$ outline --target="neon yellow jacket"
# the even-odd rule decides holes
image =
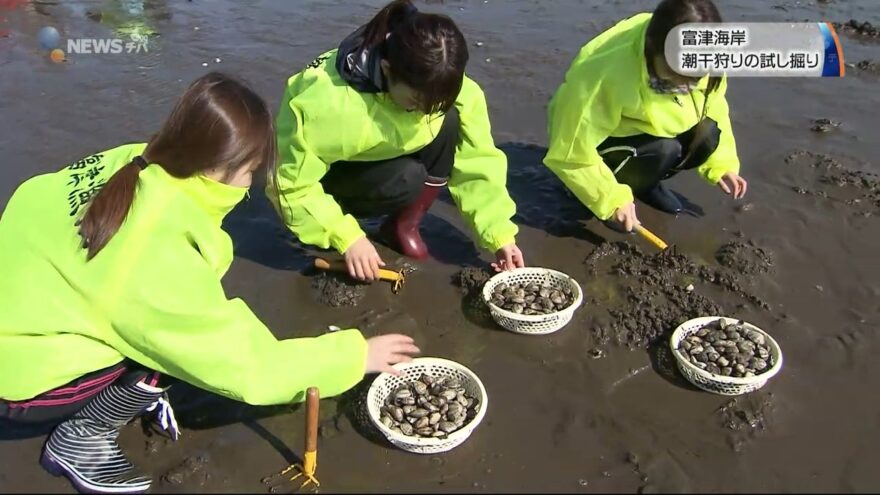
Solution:
[[[233,399],[259,405],[301,401],[308,386],[318,386],[324,396],[342,393],[363,377],[366,355],[366,341],[356,329],[314,338],[277,340],[241,299],[228,300],[220,283],[233,258],[231,238],[221,229],[222,219],[244,196],[246,190],[199,177],[175,179],[156,164],[141,171],[136,198],[124,225],[97,256],[87,263],[74,223],[92,193],[116,170],[143,151],[145,144],[125,145],[79,161],[58,172],[34,177],[18,187],[0,219],[0,296],[0,399],[26,400],[89,373],[129,358],[147,367]]]
[[[356,240],[364,234],[354,217],[344,213],[333,197],[325,193],[319,181],[328,171],[331,164],[338,161],[379,161],[414,153],[433,141],[443,122],[443,116],[426,116],[417,112],[407,112],[393,103],[385,93],[360,93],[346,83],[335,68],[336,49],[324,54],[304,70],[289,79],[277,121],[278,142],[281,159],[279,186],[282,194],[281,209],[288,225],[302,242],[324,248],[332,247],[342,254]],[[514,242],[518,229],[511,219],[515,213],[515,206],[506,189],[507,160],[505,154],[494,146],[484,95],[477,84],[466,77],[456,104],[461,120],[460,140],[456,151],[454,167],[449,182],[449,190],[460,211],[485,248],[494,251],[507,244]]]
[[[643,13],[624,20],[598,36],[583,47],[566,74],[564,82],[552,98],[549,108],[549,149],[544,162],[599,219],[608,219],[617,208],[634,200],[630,187],[618,183],[610,168],[604,165],[596,149],[607,137],[626,137],[646,133],[657,137],[672,138],[688,130],[698,123],[709,78],[703,78],[692,95],[670,95],[658,94],[650,88],[644,49],[645,34],[651,13]],[[730,122],[728,106],[725,96],[727,85],[726,78],[709,97],[707,116],[717,122],[721,132],[719,147],[697,171],[709,182],[715,184],[727,172],[738,172],[740,166]]]

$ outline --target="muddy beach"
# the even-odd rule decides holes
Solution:
[[[639,237],[616,234],[594,220],[541,163],[546,143],[546,104],[581,44],[619,19],[654,6],[654,1],[574,0],[449,0],[423,6],[455,17],[471,44],[469,74],[486,89],[496,141],[509,157],[509,188],[518,206],[519,242],[528,264],[570,273],[584,289],[585,303],[565,329],[544,337],[516,336],[497,327],[473,294],[485,280],[489,257],[476,249],[447,193],[432,209],[422,229],[435,260],[419,264],[398,295],[385,282],[359,286],[313,271],[311,257],[331,254],[288,244],[292,239],[256,193],[225,220],[238,256],[224,282],[231,297],[242,297],[279,337],[318,335],[332,327],[359,327],[367,336],[391,330],[412,335],[426,354],[458,361],[478,373],[490,397],[485,419],[467,442],[443,456],[417,456],[392,449],[370,429],[359,411],[367,381],[341,397],[322,400],[318,475],[324,492],[521,492],[876,491],[880,485],[880,401],[873,392],[880,387],[880,263],[880,170],[875,109],[880,108],[875,64],[861,64],[842,79],[731,79],[728,97],[744,176],[750,180],[748,197],[730,201],[693,174],[679,174],[670,186],[687,198],[689,213],[673,218],[641,207],[639,218],[674,247],[662,254]],[[28,2],[0,12],[0,143],[5,158],[0,174],[0,202],[4,203],[22,180],[99,149],[148,137],[189,80],[215,68],[244,76],[276,107],[286,78],[355,27],[383,2],[281,1],[143,2],[143,11],[120,7],[135,2],[96,1]],[[265,492],[260,480],[296,460],[302,451],[304,414],[300,406],[256,408],[217,398],[180,383],[171,392],[184,435],[175,443],[135,422],[124,429],[120,442],[134,463],[155,477],[153,493]],[[682,319],[717,312],[753,323],[774,335],[786,357],[783,369],[763,390],[733,399],[698,391],[680,376],[662,342]],[[779,2],[717,0],[727,20],[858,22],[841,38],[847,63],[880,59],[875,29],[880,23],[875,1]],[[53,64],[39,48],[34,34],[48,24],[68,36],[105,37],[117,23],[140,22],[160,34],[148,53],[72,57],[67,64]],[[73,492],[67,481],[46,475],[37,462],[44,437],[2,432],[0,447],[0,492]],[[842,123],[830,132],[810,131],[819,118]],[[391,267],[405,262],[386,248],[379,252]]]

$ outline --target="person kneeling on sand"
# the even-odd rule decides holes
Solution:
[[[463,74],[468,59],[467,42],[453,21],[446,16],[421,13],[407,0],[395,0],[380,11],[373,19],[343,40],[338,48],[325,53],[289,79],[277,121],[280,157],[279,185],[283,198],[281,209],[291,230],[303,243],[336,250],[344,256],[350,276],[362,280],[376,280],[383,261],[355,218],[390,215],[380,229],[380,237],[405,255],[417,259],[427,259],[429,252],[419,233],[420,221],[447,183],[454,202],[484,248],[496,254],[495,270],[524,267],[523,256],[514,240],[519,228],[511,221],[516,208],[506,189],[507,158],[493,143],[485,98],[479,86]]]
[[[220,283],[233,258],[231,238],[220,228],[224,216],[245,197],[254,173],[266,173],[271,183],[277,170],[273,119],[263,100],[245,85],[221,74],[209,74],[192,83],[157,134],[147,143],[125,145],[84,158],[55,173],[37,176],[23,183],[14,193],[0,219],[0,301],[0,421],[13,427],[22,423],[56,425],[44,447],[41,462],[52,474],[67,476],[80,491],[103,493],[139,493],[149,488],[151,479],[136,472],[115,442],[122,426],[146,410],[157,410],[163,423],[177,428],[158,378],[161,373],[227,397],[259,406],[303,401],[307,387],[318,386],[324,396],[337,395],[355,385],[368,372],[394,371],[389,365],[410,360],[419,350],[408,336],[386,335],[365,340],[358,330],[341,331],[315,338],[277,340],[241,299],[228,300]]]
[[[663,0],[653,13],[643,13],[623,20],[585,45],[573,62],[549,106],[549,148],[544,162],[587,207],[608,226],[619,231],[630,231],[639,224],[633,196],[666,213],[678,214],[683,208],[682,201],[661,182],[681,171],[695,168],[710,184],[716,184],[726,193],[738,199],[746,195],[747,181],[738,175],[740,168],[725,95],[727,86],[726,77],[689,78],[672,71],[664,58],[665,39],[673,28],[684,23],[721,22],[721,16],[711,0]]]

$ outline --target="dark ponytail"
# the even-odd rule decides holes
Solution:
[[[244,167],[265,171],[268,185],[277,193],[276,175],[277,171],[276,138],[272,115],[264,101],[244,83],[224,74],[210,73],[195,81],[179,100],[161,129],[151,140],[142,154],[115,172],[101,189],[91,200],[80,222],[79,230],[89,261],[102,250],[122,226],[132,206],[138,185],[140,172],[150,164],[161,167],[170,175],[177,178],[186,178],[212,170],[221,169],[230,176]]]
[[[364,33],[364,45],[368,48],[378,48],[380,56],[389,63],[391,80],[402,82],[413,89],[419,96],[421,110],[427,114],[446,112],[452,108],[462,87],[465,68],[469,55],[465,38],[454,22],[446,15],[420,13],[410,0],[394,0],[386,6],[366,25]]]
[[[376,46],[384,42],[390,32],[404,20],[409,16],[418,12],[417,8],[412,4],[411,0],[394,0],[383,8],[367,25],[364,34],[364,41],[367,46]]]
[[[139,174],[142,168],[138,162],[144,160],[140,156],[114,173],[96,196],[92,198],[79,226],[79,233],[83,240],[83,246],[88,250],[87,259],[92,259],[109,241],[119,229],[127,216],[133,202],[137,185]]]

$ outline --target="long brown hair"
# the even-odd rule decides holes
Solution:
[[[723,22],[719,10],[711,0],[662,0],[656,8],[648,25],[646,33],[645,47],[646,63],[651,64],[655,56],[663,53],[667,36],[677,26],[687,23],[718,23]],[[710,76],[708,81],[700,116],[690,148],[682,163],[688,160],[699,143],[708,138],[708,125],[706,121],[709,96],[719,88],[722,81],[722,77]]]
[[[245,84],[225,74],[210,73],[193,82],[180,99],[159,131],[150,141],[140,158],[128,163],[113,174],[97,195],[92,198],[80,224],[79,230],[89,261],[108,243],[124,222],[134,200],[141,166],[151,164],[162,167],[168,174],[178,178],[188,178],[210,169],[221,169],[231,175],[245,166],[258,163],[258,170],[265,170],[268,187],[277,191],[275,179],[277,158],[274,124],[271,114],[263,100]]]
[[[428,114],[447,111],[451,109],[462,87],[464,72],[469,56],[465,38],[452,19],[445,15],[420,13],[410,0],[394,0],[386,6],[367,24],[364,35],[364,42],[367,47],[379,47],[382,58],[388,61],[392,80],[403,82],[419,94],[422,111]]]

